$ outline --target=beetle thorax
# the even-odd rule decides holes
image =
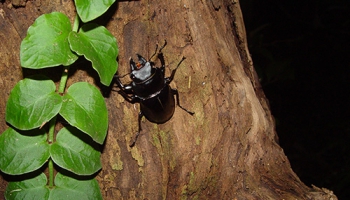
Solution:
[[[152,67],[150,62],[147,62],[143,65],[140,66],[142,67],[132,70],[131,74],[133,75],[134,79],[135,78],[142,81],[147,80],[150,76],[151,78],[151,75]]]

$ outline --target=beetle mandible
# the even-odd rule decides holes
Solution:
[[[168,42],[165,39],[164,45],[159,50],[157,55],[158,44],[156,48],[155,52],[148,61],[137,53],[138,61],[136,64],[131,57],[130,60],[130,77],[132,82],[124,85],[121,81],[122,76],[114,75],[116,83],[120,90],[118,91],[125,99],[127,101],[131,103],[140,103],[140,111],[138,115],[138,131],[133,142],[130,147],[134,146],[139,135],[142,129],[141,126],[141,119],[144,115],[150,122],[161,124],[170,120],[174,113],[175,107],[175,102],[174,95],[176,99],[177,106],[193,116],[194,113],[181,106],[179,102],[179,95],[177,90],[170,87],[170,84],[174,77],[177,69],[185,58],[184,56],[171,73],[170,77],[165,77],[165,62],[162,50]],[[155,67],[155,63],[150,61],[155,54],[156,54],[161,63],[161,67]]]

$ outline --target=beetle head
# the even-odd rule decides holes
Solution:
[[[137,54],[138,58],[138,63],[135,63],[131,57],[130,60],[130,68],[131,72],[130,77],[134,80],[136,80],[143,81],[147,79],[151,76],[152,66],[150,62],[149,62],[144,58],[141,55]]]

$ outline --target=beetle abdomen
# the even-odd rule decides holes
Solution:
[[[169,85],[166,85],[161,92],[157,95],[151,98],[143,100],[140,103],[140,107],[141,111],[148,120],[154,123],[158,123],[159,124],[164,123],[170,119],[173,116],[175,108],[175,103],[174,96]]]

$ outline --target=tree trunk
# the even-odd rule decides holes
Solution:
[[[187,59],[179,67],[171,86],[178,89],[182,106],[196,113],[192,116],[177,107],[174,116],[166,123],[157,125],[143,119],[141,124],[143,129],[134,147],[129,147],[138,129],[137,122],[139,107],[126,102],[117,92],[111,92],[106,98],[109,114],[109,129],[102,156],[103,168],[97,176],[104,199],[333,199],[337,199],[330,190],[315,187],[309,188],[302,183],[292,170],[288,160],[278,143],[274,122],[267,100],[261,88],[248,50],[243,19],[238,0],[192,0],[142,1],[120,2],[109,11],[110,20],[106,26],[117,39],[120,52],[119,57],[119,74],[127,74],[129,69],[129,57],[139,53],[148,59],[153,53],[158,42],[161,46],[166,39],[168,44],[163,50],[167,67],[167,77],[184,55]],[[0,120],[1,133],[7,128],[4,118],[5,105],[11,88],[22,78],[19,60],[19,48],[21,40],[25,37],[27,29],[40,14],[59,10],[74,19],[74,8],[73,1],[42,1],[27,1],[26,7],[13,8],[8,1],[0,4],[0,38],[2,42],[0,54],[1,83]],[[94,82],[89,75],[96,74],[80,67],[67,85],[80,80]],[[7,183],[1,178],[0,194],[2,197]],[[131,81],[126,77],[123,82]],[[49,70],[43,71],[53,73]]]

